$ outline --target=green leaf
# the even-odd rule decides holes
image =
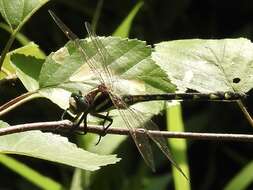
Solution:
[[[42,175],[36,171],[22,163],[8,156],[1,154],[0,155],[0,163],[5,166],[17,173],[35,185],[43,189],[48,190],[61,190],[62,188],[61,184],[58,183],[51,179],[47,177]]]
[[[78,49],[74,46],[73,42],[69,42],[66,46],[48,56],[42,66],[38,78],[37,74],[39,67],[36,66],[36,72],[29,71],[26,67],[28,63],[32,65],[34,64],[40,65],[41,61],[31,57],[25,57],[13,55],[12,61],[16,68],[19,75],[24,85],[30,91],[37,90],[42,96],[46,97],[64,109],[68,108],[68,99],[71,92],[81,90],[85,95],[97,86],[99,82],[93,72],[89,69],[88,65],[81,55]],[[109,66],[113,71],[116,77],[119,77],[119,83],[115,84],[119,90],[120,93],[131,93],[135,94],[139,93],[156,92],[166,91],[167,92],[174,91],[174,87],[167,78],[167,76],[154,62],[150,57],[151,53],[151,48],[141,41],[111,37],[103,38],[101,39],[111,56],[111,62],[108,62]],[[94,56],[97,52],[92,45],[90,41],[82,40],[82,45],[90,57]],[[38,89],[36,82],[38,82],[39,85]],[[21,64],[19,60],[23,61]]]
[[[11,64],[11,59],[12,55],[17,54],[23,54],[27,56],[30,55],[35,57],[39,59],[41,59],[45,57],[44,53],[39,49],[38,45],[37,45],[32,42],[31,42],[27,44],[27,45],[20,48],[16,49],[15,50],[8,53],[4,60],[4,62],[2,68],[5,72],[6,73],[8,73],[8,75],[13,74],[17,72],[17,74],[19,77],[21,76],[19,72],[15,70],[15,65]],[[0,79],[4,77],[5,77],[5,75],[4,73],[0,73]],[[28,63],[24,65],[23,68],[19,68],[22,70],[22,69],[26,69]],[[26,86],[29,86],[24,84],[27,84],[24,82],[22,83]],[[19,67],[22,66],[21,64]],[[14,69],[13,67],[14,65]]]
[[[123,37],[127,37],[129,36],[129,32],[131,28],[132,22],[134,18],[140,9],[143,5],[144,4],[143,1],[139,1],[141,2],[138,2],[128,15],[123,21],[120,25],[112,35],[114,36]]]
[[[35,91],[39,89],[38,79],[41,68],[44,61],[43,59],[38,59],[32,56],[27,56],[20,54],[14,54],[12,57],[12,62],[15,63],[15,64],[17,75],[24,85],[28,91],[33,92],[31,91]]]
[[[228,183],[224,189],[225,190],[235,190],[239,189],[242,190],[247,189],[247,188],[251,183],[252,185],[253,179],[253,172],[252,174],[253,168],[253,161],[249,163],[246,166],[234,176],[232,180]]]
[[[173,87],[168,80],[166,75],[150,58],[151,52],[151,48],[142,41],[125,39],[113,37],[108,37],[106,38],[101,38],[104,45],[111,56],[111,58],[108,62],[108,67],[110,67],[116,77],[120,77],[120,82],[124,82],[124,80],[129,83],[137,85],[140,89],[144,85],[154,89],[166,91],[171,91]],[[99,82],[94,82],[96,78],[89,68],[86,62],[80,54],[79,50],[78,50],[71,41],[65,47],[54,53],[50,54],[43,65],[39,79],[40,87],[55,86],[59,85],[63,88],[70,89],[71,86],[73,90],[79,90],[83,86],[82,90],[86,90],[87,92]],[[82,45],[89,57],[95,56],[97,52],[94,48],[91,43],[85,40],[82,41]],[[73,81],[77,87],[76,89],[73,85]]]
[[[22,27],[29,18],[44,4],[49,0],[0,0],[0,12],[10,27],[11,29],[11,35],[2,52],[0,59],[0,66],[1,70],[5,70],[2,67],[3,62],[13,43],[17,34]]]
[[[22,24],[23,25],[38,9],[46,3],[49,1],[47,0],[4,0],[0,0],[0,12],[2,16],[11,28],[13,30],[19,27],[20,29]]]
[[[253,79],[252,75],[253,71],[253,46],[250,40],[242,38],[236,39],[208,40],[195,39],[189,40],[178,40],[156,44],[152,57],[155,61],[167,74],[171,80],[171,82],[177,86],[178,90],[183,91],[187,89],[192,89],[201,92],[231,91],[240,92],[247,92],[253,87]]]
[[[3,136],[0,137],[0,153],[25,155],[50,161],[68,165],[86,170],[93,171],[98,169],[102,166],[105,166],[109,164],[113,164],[121,160],[114,155],[99,155],[91,153],[79,148],[75,144],[68,142],[67,138],[56,135],[49,133],[43,133],[39,131],[28,131],[30,132],[25,132]]]

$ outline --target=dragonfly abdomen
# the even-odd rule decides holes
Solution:
[[[245,98],[247,96],[243,93],[231,92],[225,92],[205,93],[200,93],[196,92],[198,93],[173,93],[159,94],[155,94],[135,95],[124,95],[122,98],[126,104],[131,105],[140,102],[150,101],[161,100],[175,100],[194,101],[233,101]]]

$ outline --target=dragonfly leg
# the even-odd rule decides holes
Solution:
[[[69,109],[68,107],[67,110],[66,108],[61,116],[61,120],[65,120],[64,119]]]
[[[111,125],[113,121],[111,117],[110,118],[109,113],[108,111],[105,117],[106,119],[105,118],[103,124],[104,132],[106,132],[106,131]],[[105,122],[108,121],[109,123],[105,128]]]
[[[99,136],[99,138],[97,142],[96,145],[98,145],[101,140],[102,137],[106,135],[106,131],[111,125],[113,121],[113,119],[109,116],[109,112],[108,111],[106,115],[104,115],[96,113],[94,113],[90,114],[96,117],[100,118],[104,120],[103,123],[103,134],[102,132]],[[105,127],[105,122],[107,121],[110,123],[106,126]]]
[[[78,128],[83,121],[84,123],[84,129],[82,133],[77,133],[80,134],[84,135],[88,132],[86,131],[87,127],[87,114],[89,113],[83,113],[83,114],[79,120],[80,114],[77,115],[74,119],[73,123],[73,127],[71,129],[72,132],[76,130],[77,128],[77,126]]]

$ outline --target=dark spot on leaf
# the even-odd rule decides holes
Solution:
[[[233,83],[239,83],[241,79],[237,77],[233,79]]]

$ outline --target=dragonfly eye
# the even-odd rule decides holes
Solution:
[[[75,114],[79,114],[79,113],[87,111],[89,108],[89,104],[84,96],[83,97],[80,93],[76,94],[78,93],[72,93],[69,99],[69,109],[71,113]]]

